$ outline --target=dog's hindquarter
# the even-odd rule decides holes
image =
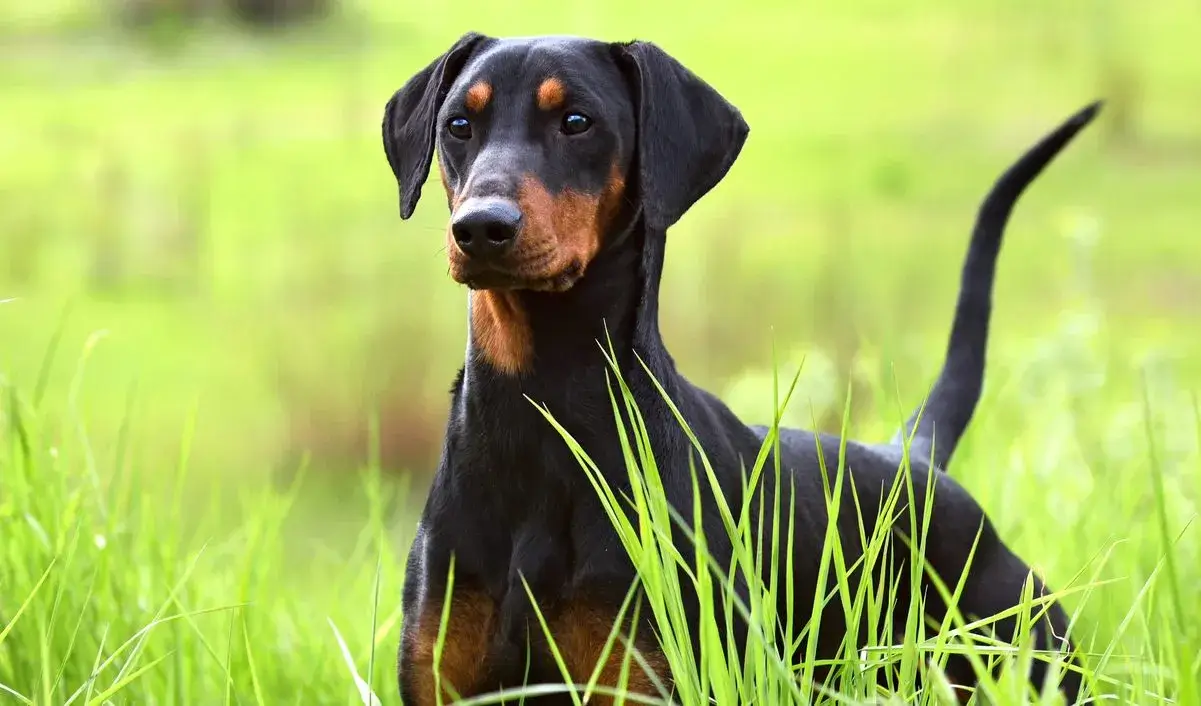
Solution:
[[[786,604],[787,591],[778,592],[777,624],[793,615],[794,639],[814,611],[831,507],[839,509],[835,529],[844,565],[854,570],[846,578],[853,595],[866,577],[874,588],[895,589],[892,626],[904,626],[914,586],[921,593],[924,615],[941,622],[948,608],[929,577],[932,572],[952,593],[961,582],[964,589],[956,607],[970,618],[988,618],[1017,606],[1030,568],[1004,544],[984,509],[962,485],[921,458],[911,458],[906,465],[898,448],[887,444],[873,445],[798,429],[780,429],[778,483],[774,453],[769,453],[753,496],[744,499],[743,482],[763,447],[767,428],[745,425],[717,396],[689,382],[666,361],[652,360],[650,366],[664,391],[650,384],[643,370],[635,368],[624,372],[651,432],[652,443],[668,499],[680,516],[691,520],[695,471],[707,548],[713,561],[726,572],[733,551],[699,458],[675,416],[678,412],[702,447],[728,507],[736,516],[747,501],[750,526],[762,544],[761,580],[768,585],[774,567],[777,587],[792,582],[792,605]],[[840,578],[830,572],[823,588],[817,652],[821,658],[836,658],[849,635],[854,647],[892,636],[868,636],[865,621],[850,621],[836,592]],[[1064,633],[1067,626],[1061,607],[1050,608],[1036,647],[1054,648],[1044,636]],[[769,558],[775,506],[779,508],[778,545],[783,550],[792,531],[791,566]],[[869,551],[874,553],[873,537],[889,546],[866,571],[857,568]],[[733,628],[738,650],[746,647],[747,627],[739,620]],[[1009,639],[1016,624],[1016,616],[997,623],[997,632]],[[679,551],[689,565],[696,565],[690,542],[677,540]],[[697,615],[697,595],[684,596],[690,617]],[[737,598],[746,603],[750,588],[741,580],[736,587]],[[843,489],[836,505],[827,504],[841,475]],[[717,588],[713,598],[723,616],[725,595]],[[668,394],[675,411],[663,403],[662,391]],[[1035,576],[1036,595],[1046,590]]]
[[[865,571],[862,564],[845,581],[853,599],[865,579],[874,592],[881,589],[892,602],[892,634],[868,635],[866,621],[848,621],[838,594],[840,579],[832,574],[825,584],[826,607],[821,613],[819,651],[832,658],[848,638],[856,649],[870,641],[888,645],[905,626],[914,589],[921,598],[921,618],[942,624],[949,610],[941,590],[959,594],[954,607],[963,621],[989,620],[1008,611],[1008,616],[991,622],[986,629],[1005,641],[1014,640],[1019,618],[1012,609],[1022,604],[1026,581],[1032,581],[1035,601],[1049,592],[1044,583],[1003,541],[985,510],[958,481],[918,458],[905,465],[893,446],[875,446],[803,430],[781,429],[779,439],[781,480],[792,485],[779,494],[785,509],[795,496],[796,548],[792,560],[809,586],[818,587],[815,565],[823,553],[830,507],[838,509],[836,528],[843,566],[852,567],[865,558],[871,562]],[[1032,632],[1034,649],[1053,651],[1066,649],[1067,616],[1060,604],[1034,604],[1030,612],[1035,617]],[[966,682],[974,681],[967,658],[952,658],[947,669]],[[792,607],[795,614],[808,618],[814,594],[805,592]],[[1072,694],[1080,689],[1079,676],[1068,674],[1062,683]],[[1036,661],[1033,677],[1040,685],[1046,672],[1045,663]],[[827,503],[841,474],[842,486],[837,502]],[[767,434],[765,427],[754,427],[761,438]]]

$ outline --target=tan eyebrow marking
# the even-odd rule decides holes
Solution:
[[[466,95],[465,104],[468,110],[475,112],[479,112],[483,110],[491,99],[493,90],[491,85],[487,82],[483,81],[478,81],[469,88]]]
[[[562,81],[557,78],[551,77],[543,81],[539,86],[536,93],[538,107],[543,110],[553,110],[562,106],[565,100],[566,94],[566,89]]]

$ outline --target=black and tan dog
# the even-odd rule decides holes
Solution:
[[[611,341],[617,364],[645,418],[670,502],[689,518],[693,505],[690,441],[642,366],[643,360],[700,440],[730,507],[742,506],[744,475],[764,444],[766,429],[744,425],[717,397],[692,385],[677,370],[659,332],[658,294],[667,230],[729,171],[750,132],[743,118],[717,91],[651,42],[612,43],[569,37],[500,39],[470,33],[409,80],[389,101],[383,120],[384,149],[399,184],[401,218],[412,216],[436,150],[451,216],[445,237],[451,277],[469,288],[470,328],[465,364],[456,380],[443,453],[408,561],[398,670],[402,696],[409,705],[435,704],[438,682],[464,696],[535,683],[564,683],[530,604],[527,582],[575,684],[589,680],[636,573],[593,487],[561,436],[528,400],[540,402],[586,450],[618,494],[629,484],[606,379],[608,365],[597,342]],[[943,470],[975,408],[982,384],[994,268],[1005,223],[1020,193],[1099,110],[1094,103],[1039,142],[1000,179],[982,206],[969,249],[945,365],[921,415],[910,420],[913,483],[920,490],[931,479],[934,492],[924,559],[947,586],[956,587],[974,550],[958,605],[963,614],[987,619],[1019,604],[1030,569],[999,538],[979,504]],[[780,440],[784,506],[795,491],[794,614],[808,615],[813,603],[827,513],[819,453],[837,467],[839,438],[787,429]],[[845,466],[870,536],[880,502],[896,480],[902,452],[900,435],[889,444],[847,443]],[[835,657],[848,634],[862,635],[863,625],[849,625],[836,598],[819,621],[819,657]],[[726,563],[732,550],[712,495],[706,489],[699,500],[710,553]],[[1034,630],[1038,649],[1064,649],[1067,618],[1054,605]],[[838,520],[848,564],[863,552],[857,505],[847,500]],[[650,624],[637,627],[637,647],[662,683],[673,683]],[[651,679],[635,666],[628,689],[657,695]],[[452,556],[455,575],[448,623],[439,630]],[[614,681],[623,655],[616,649],[601,673],[602,685]],[[929,587],[924,610],[937,619],[948,610]],[[773,503],[778,488],[767,472],[756,491]],[[1081,690],[1079,676],[1068,673],[1061,686],[1070,698]],[[1037,661],[1030,678],[1041,687],[1047,668]],[[1003,635],[1017,624],[1013,615],[993,625]],[[436,642],[442,644],[438,679],[431,669]],[[899,600],[895,624],[904,625],[908,599]]]

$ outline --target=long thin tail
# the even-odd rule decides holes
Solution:
[[[945,469],[975,410],[982,388],[996,263],[1005,227],[1015,203],[1027,187],[1078,133],[1092,121],[1101,109],[1103,102],[1097,101],[1082,109],[1033,146],[998,179],[980,207],[962,272],[960,290],[943,368],[924,406],[917,409],[891,442],[898,446],[911,435],[910,453],[913,458],[932,459],[935,466]],[[935,431],[939,442],[935,446]]]

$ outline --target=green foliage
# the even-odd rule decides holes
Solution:
[[[700,384],[719,390],[749,369],[763,369],[767,338],[831,359],[840,391],[862,357],[895,367],[909,403],[933,374],[973,211],[999,170],[1046,128],[1106,88],[1102,59],[1112,54],[1141,78],[1135,141],[1104,149],[1100,131],[1083,136],[1023,198],[1009,231],[999,273],[996,341],[1005,346],[1047,336],[1070,296],[1075,221],[1098,223],[1094,270],[1103,336],[1126,357],[1163,344],[1186,356],[1199,350],[1198,338],[1178,335],[1201,317],[1197,244],[1182,236],[1201,217],[1194,114],[1186,89],[1201,80],[1201,65],[1186,61],[1201,25],[1194,3],[1178,0],[1156,5],[1114,0],[1095,11],[1072,0],[1027,4],[933,0],[887,9],[877,3],[756,4],[695,10],[679,5],[525,3],[422,10],[381,0],[356,0],[328,26],[268,39],[209,26],[168,56],[83,27],[103,26],[93,2],[20,0],[5,5],[0,68],[0,157],[0,297],[19,299],[0,313],[0,340],[29,343],[0,346],[0,363],[21,381],[35,372],[48,321],[74,302],[63,344],[76,351],[93,331],[107,330],[83,403],[98,417],[92,433],[110,443],[131,383],[158,391],[153,414],[144,413],[147,436],[170,439],[200,397],[196,463],[205,472],[269,472],[311,452],[315,469],[352,468],[364,460],[369,419],[379,416],[384,468],[429,473],[446,411],[446,387],[463,355],[464,295],[445,275],[443,221],[435,175],[413,221],[398,220],[395,186],[379,145],[379,119],[387,96],[470,25],[500,34],[547,31],[655,38],[743,108],[753,131],[737,167],[673,232],[663,289],[663,328],[682,367]],[[877,402],[857,388],[853,420],[870,419]],[[171,445],[157,442],[143,453],[167,463]],[[818,423],[836,428],[837,412]],[[1123,47],[1140,46],[1136,62]]]
[[[326,16],[334,7],[333,0],[109,0],[113,14],[125,27],[148,32],[160,41],[170,41],[197,27],[223,20],[230,20],[239,24],[257,28],[278,28]]]
[[[0,413],[0,587],[0,690],[23,703],[278,703],[394,703],[393,671],[400,616],[397,597],[412,515],[403,491],[369,468],[352,502],[360,519],[349,528],[328,522],[329,508],[313,503],[329,490],[304,472],[286,487],[206,487],[188,483],[193,427],[184,429],[175,467],[157,490],[139,482],[125,443],[110,464],[94,455],[83,418],[62,419],[75,431],[57,437],[39,404],[5,385]],[[1045,427],[1034,433],[984,414],[975,438],[956,458],[956,474],[983,501],[1006,540],[1035,564],[1070,610],[1090,682],[1127,704],[1196,703],[1201,636],[1191,616],[1201,596],[1201,549],[1194,528],[1201,463],[1201,411],[1195,398],[1149,378],[1140,404],[1103,386],[1042,400],[1024,409]],[[760,526],[750,526],[747,507],[724,507],[724,526],[734,540],[735,562],[726,574],[707,556],[705,535],[686,531],[693,523],[667,504],[638,408],[620,377],[611,377],[613,410],[633,432],[622,437],[633,494],[617,497],[580,446],[547,414],[548,432],[558,429],[591,479],[636,566],[646,598],[625,608],[650,611],[678,685],[675,703],[857,703],[885,696],[908,703],[946,704],[951,688],[938,670],[950,654],[967,654],[981,673],[996,659],[1007,667],[980,687],[995,704],[1054,703],[1052,696],[1031,694],[1020,675],[1035,655],[1020,637],[1016,648],[975,635],[999,615],[968,622],[954,611],[942,625],[926,625],[912,608],[904,626],[889,619],[896,581],[917,581],[917,575],[892,577],[886,586],[872,586],[869,569],[893,552],[922,550],[927,518],[909,515],[908,547],[883,529],[865,538],[868,551],[861,562],[849,563],[832,540],[845,474],[832,472],[826,491],[831,520],[821,552],[821,576],[837,587],[807,614],[776,616],[775,597],[791,590],[791,581],[765,586],[755,578],[765,563],[779,567],[793,545],[789,507],[764,513]],[[745,661],[729,653],[728,614],[704,600],[699,625],[685,620],[677,565],[704,596],[713,585],[730,592],[737,577],[750,581],[750,601],[733,605],[755,627]],[[841,601],[847,614],[870,625],[868,645],[849,644],[834,662],[815,661],[815,628],[823,601]],[[879,512],[892,514],[929,489],[899,482]],[[794,401],[797,386],[773,380],[773,420]],[[1058,439],[1074,435],[1093,467],[1055,447]],[[698,445],[694,483],[716,482]],[[749,483],[780,468],[766,466],[763,453],[749,470]],[[696,564],[681,563],[678,541],[695,542]],[[790,627],[781,641],[767,628],[778,621]],[[830,679],[814,681],[818,666],[834,666]],[[702,652],[694,655],[689,637],[700,629]],[[958,586],[937,584],[952,604]],[[844,468],[841,456],[822,460],[831,470]],[[888,674],[886,693],[875,686],[879,674]],[[480,697],[471,703],[497,703],[499,697]],[[626,673],[642,664],[636,654]]]
[[[313,536],[301,549],[297,525],[313,515],[298,506],[298,490],[242,489],[236,493],[203,493],[186,485],[186,445],[167,493],[155,495],[125,475],[102,481],[77,447],[52,447],[34,410],[5,387],[3,450],[0,454],[0,550],[4,568],[0,584],[0,690],[22,703],[277,703],[285,701],[340,703],[354,686],[339,655],[339,641],[347,640],[352,667],[370,672],[376,684],[388,683],[394,665],[386,643],[395,639],[399,616],[394,604],[400,571],[382,513],[390,496],[367,474],[359,507],[366,510],[357,533],[340,537],[335,526],[316,524],[327,536]],[[196,522],[179,522],[187,514]]]
[[[559,32],[654,39],[732,98],[753,127],[739,166],[672,232],[661,306],[667,340],[686,375],[729,398],[749,421],[770,422],[778,411],[768,341],[779,343],[784,372],[806,365],[785,419],[835,430],[844,422],[843,390],[854,389],[848,422],[855,437],[885,438],[924,391],[939,363],[968,228],[978,201],[1001,168],[1047,127],[1098,93],[1118,102],[1101,122],[1117,140],[1084,137],[1022,198],[1002,252],[986,396],[956,459],[956,474],[988,509],[1006,540],[1070,597],[1098,676],[1124,682],[1133,703],[1197,703],[1201,550],[1191,526],[1201,499],[1196,392],[1201,381],[1201,250],[1190,234],[1201,217],[1201,163],[1193,89],[1201,80],[1195,49],[1201,14],[1195,1],[1081,3],[1071,0],[775,3],[546,3],[413,6],[381,0],[352,0],[332,22],[277,37],[250,36],[217,22],[186,31],[166,22],[160,49],[111,33],[105,4],[82,0],[10,0],[0,12],[0,371],[0,692],[37,703],[95,700],[115,687],[112,703],[362,703],[348,660],[385,703],[391,702],[400,569],[421,492],[406,493],[409,469],[418,488],[432,467],[466,327],[462,292],[446,279],[436,181],[413,221],[401,224],[377,129],[384,101],[402,82],[468,27],[505,35]],[[725,663],[717,629],[704,656],[674,651],[691,694],[794,694],[779,675],[779,645],[763,645],[750,667]],[[634,438],[631,468],[643,473],[648,522],[629,545],[650,577],[656,617],[671,628],[673,589],[653,579],[671,558],[652,530],[668,522]],[[906,639],[901,672],[912,675],[917,654],[952,650],[946,631]],[[47,363],[46,347],[86,358],[86,368]],[[840,683],[855,701],[867,693],[848,676]],[[870,615],[876,596],[845,597]],[[895,656],[881,648],[871,670]]]

